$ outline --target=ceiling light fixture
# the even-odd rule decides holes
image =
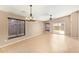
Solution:
[[[52,15],[50,15],[50,19],[48,20],[52,20]]]
[[[32,5],[28,5],[30,6],[30,17],[26,17],[26,21],[30,22],[31,20],[33,22],[37,20],[33,20],[32,9]]]

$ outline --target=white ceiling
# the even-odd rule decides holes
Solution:
[[[49,15],[52,14],[53,16],[53,18],[55,18],[67,15],[73,12],[74,11],[79,10],[79,5],[33,5],[33,10],[32,8],[33,12],[32,10],[33,16],[34,18],[38,20],[43,20],[41,21],[46,20],[50,19],[49,18]],[[25,16],[29,16],[29,5],[0,5],[0,10],[1,10],[14,13],[20,15]]]

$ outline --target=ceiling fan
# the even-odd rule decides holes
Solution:
[[[28,5],[30,6],[30,17],[26,17],[26,21],[30,22],[34,22],[37,21],[33,19],[32,10],[32,5]]]

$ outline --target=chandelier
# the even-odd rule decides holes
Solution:
[[[31,20],[33,22],[37,20],[33,20],[32,9],[32,5],[28,5],[30,6],[30,17],[26,17],[26,21],[30,22]]]

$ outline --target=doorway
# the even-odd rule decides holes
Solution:
[[[54,23],[53,26],[53,34],[59,34],[64,35],[65,33],[65,24],[63,23]]]

